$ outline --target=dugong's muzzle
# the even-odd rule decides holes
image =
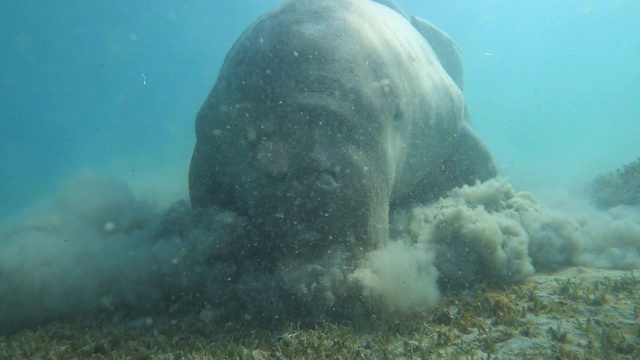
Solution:
[[[198,131],[199,136],[194,153],[190,173],[190,187],[192,204],[197,207],[215,205],[249,216],[262,235],[259,247],[268,254],[277,253],[300,257],[317,257],[336,247],[341,247],[349,253],[357,254],[375,247],[387,239],[390,189],[386,151],[376,139],[382,137],[369,132],[380,130],[370,126],[362,127],[363,121],[348,103],[341,105],[333,98],[299,95],[287,104],[267,105],[253,103],[230,107],[218,106],[205,107],[198,117],[219,119],[216,123],[205,122]]]
[[[386,240],[388,215],[388,188],[381,192],[379,188],[384,188],[384,181],[367,157],[369,152],[341,139],[336,139],[331,129],[319,129],[313,129],[313,135],[285,141],[292,154],[287,172],[274,174],[267,171],[263,174],[265,181],[256,193],[256,197],[250,207],[249,215],[265,237],[265,246],[273,251],[291,255],[297,258],[306,257],[313,258],[339,247],[352,255],[369,249]],[[300,146],[299,141],[305,142],[307,146]],[[256,167],[268,169],[269,165]]]
[[[334,175],[326,172],[320,171],[284,181],[271,192],[262,196],[256,200],[256,205],[249,214],[264,236],[265,247],[275,252],[302,258],[312,258],[325,253],[335,247],[352,248],[364,247],[368,235],[366,229],[370,210],[365,202],[366,197],[359,194],[347,197],[341,189],[340,181],[335,179]]]

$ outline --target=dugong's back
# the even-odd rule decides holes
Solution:
[[[465,109],[461,90],[443,68],[430,45],[403,16],[383,5],[367,0],[294,0],[284,2],[281,6],[257,20],[238,40],[228,55],[213,90],[199,112],[196,125],[197,140],[190,169],[190,193],[193,207],[218,206],[248,215],[269,233],[295,238],[296,247],[331,243],[337,238],[357,246],[385,242],[388,231],[388,212],[391,201],[404,202],[425,201],[456,186],[495,176],[492,158],[464,120]]]

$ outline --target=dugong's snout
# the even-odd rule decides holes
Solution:
[[[348,159],[340,163],[315,162],[311,154],[306,154],[308,161],[297,169],[293,168],[285,177],[273,177],[259,193],[260,195],[250,207],[249,216],[262,234],[266,236],[262,243],[268,252],[294,256],[298,258],[304,257],[313,258],[336,247],[340,247],[352,253],[370,248],[371,234],[369,230],[370,215],[373,211],[369,199],[371,191],[368,187],[365,168]]]

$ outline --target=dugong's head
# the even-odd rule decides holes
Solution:
[[[267,248],[303,258],[338,246],[357,253],[377,246],[387,240],[389,208],[392,194],[403,195],[429,173],[435,171],[447,155],[446,139],[456,135],[462,125],[464,108],[460,90],[442,68],[429,45],[404,17],[385,6],[366,0],[298,0],[288,2],[257,20],[238,40],[227,56],[216,83],[197,116],[196,127],[197,141],[192,159],[189,182],[192,205],[196,207],[217,206],[249,216],[263,233]]]

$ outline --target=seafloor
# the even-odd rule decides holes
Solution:
[[[597,269],[571,268],[553,273],[535,275],[523,284],[497,287],[481,287],[446,298],[438,308],[374,321],[366,328],[356,328],[343,324],[325,324],[312,328],[303,328],[295,324],[277,331],[245,331],[234,329],[232,324],[208,324],[198,319],[147,317],[132,321],[116,316],[60,322],[22,331],[0,338],[0,359],[292,359],[636,359],[640,357],[640,280],[635,272]]]

